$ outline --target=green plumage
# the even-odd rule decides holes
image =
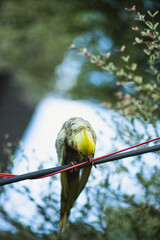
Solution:
[[[62,128],[58,134],[56,141],[56,148],[59,161],[61,165],[67,164],[76,161],[77,163],[89,159],[94,156],[94,152],[93,145],[95,146],[96,140],[96,135],[94,131],[89,122],[80,118],[72,118],[65,122]],[[91,171],[91,167],[87,167],[77,171],[73,170],[73,172],[65,172],[61,173],[61,209],[60,214],[59,233],[65,229],[70,212],[70,211],[74,204],[77,198],[85,186]],[[84,155],[83,152],[87,152],[87,155]],[[87,143],[87,150],[85,145]]]

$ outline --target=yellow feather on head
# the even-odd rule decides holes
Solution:
[[[87,156],[90,156],[94,154],[95,148],[95,146],[92,135],[89,131],[86,130],[86,128],[82,128],[84,129],[78,134],[77,133],[76,140],[75,148],[79,153],[80,151],[83,155]]]

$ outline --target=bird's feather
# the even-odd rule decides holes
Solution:
[[[87,182],[91,172],[91,167],[87,167],[82,169],[81,170],[81,175],[79,181],[78,187],[77,194],[76,198],[78,198],[78,196],[79,196],[81,192],[84,188]]]
[[[62,184],[61,193],[61,204],[60,219],[59,230],[59,234],[63,229],[63,231],[65,230],[65,226],[67,222],[70,212],[70,210],[73,206],[75,202],[77,193],[77,190],[79,182],[79,171],[71,173],[65,172],[61,174],[61,186]]]
[[[73,161],[80,162],[85,161],[88,155],[94,155],[95,144],[96,140],[96,135],[94,131],[88,121],[84,120],[81,118],[72,118],[65,122],[62,128],[58,134],[56,141],[56,147],[58,158],[60,165],[71,163]],[[91,167],[87,167],[80,170],[75,171],[71,172],[65,172],[61,173],[61,207],[60,216],[59,231],[59,235],[65,228],[70,212],[70,211],[79,195],[85,186],[88,179],[91,171]]]

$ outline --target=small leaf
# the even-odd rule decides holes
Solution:
[[[131,70],[134,71],[137,69],[137,64],[136,63],[132,63],[131,66]]]
[[[122,45],[120,49],[120,52],[124,52],[124,51],[126,47],[125,45]]]
[[[90,58],[91,63],[96,63],[97,59],[95,56],[91,56],[91,60]]]
[[[143,39],[139,39],[137,36],[135,39],[136,42],[140,44],[141,43],[143,42]]]
[[[138,11],[136,15],[136,20],[145,21],[144,17],[145,19],[145,15],[141,15]]]
[[[159,22],[158,22],[154,24],[154,30],[156,30],[156,29],[159,24]]]
[[[146,36],[150,36],[150,31],[151,30],[147,29],[146,34]]]
[[[137,31],[140,29],[136,26],[131,28],[133,29],[131,30]]]
[[[142,31],[141,34],[142,36],[146,36],[146,32]]]
[[[158,74],[157,75],[157,81],[160,85],[160,73]]]
[[[155,51],[155,53],[159,58],[160,54],[160,51],[158,52],[159,51]],[[159,46],[156,48],[160,48],[160,44]]]
[[[127,8],[125,8],[125,10],[130,11],[135,11],[136,10],[136,6],[134,5],[133,7],[129,9]]]
[[[154,16],[152,14],[148,9],[147,13],[152,17]]]
[[[125,56],[122,56],[122,60],[125,62],[128,62],[130,57],[129,55]]]
[[[159,95],[156,93],[154,93],[150,95],[152,96],[152,97],[155,101],[159,99]]]
[[[119,71],[117,71],[116,75],[118,76],[122,76],[121,77],[126,75],[127,74],[123,71],[125,70],[121,68]],[[116,84],[117,85],[121,85],[121,82],[117,81]]]
[[[134,78],[134,82],[136,82],[138,84],[142,84],[143,80],[141,76],[135,76]]]
[[[153,30],[153,25],[150,21],[146,21],[145,23],[149,28]]]
[[[151,47],[152,46],[150,42],[147,42],[148,47]]]
[[[87,52],[87,48],[80,48],[80,52],[83,54],[86,54]]]
[[[160,11],[156,11],[153,15],[154,18],[158,13]]]
[[[109,58],[111,54],[109,51],[108,53],[104,53],[105,58],[108,59],[109,59]]]
[[[144,21],[145,15],[140,15],[140,20],[143,21]]]
[[[111,71],[115,71],[116,69],[116,67],[113,62],[110,62],[108,65],[109,70]]]
[[[153,75],[156,75],[158,72],[158,70],[152,65],[150,65],[150,68]]]
[[[150,62],[153,64],[155,61],[155,55],[153,53],[150,57]]]
[[[147,42],[147,45],[150,51],[151,50],[154,48],[150,42]]]
[[[145,49],[143,50],[145,54],[149,56],[151,53],[148,49]]]

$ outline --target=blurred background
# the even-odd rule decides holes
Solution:
[[[131,28],[134,24],[133,16],[124,10],[124,8],[131,8],[134,4],[143,15],[147,10],[154,11],[159,10],[160,6],[159,1],[141,0],[131,3],[125,0],[120,1],[116,0],[101,0],[79,1],[71,0],[67,1],[49,0],[44,1],[32,0],[27,1],[23,0],[2,0],[0,3],[0,148],[1,172],[13,172],[13,159],[16,153],[18,161],[28,154],[21,149],[20,158],[17,148],[21,139],[31,141],[28,136],[32,133],[34,128],[28,133],[27,129],[31,128],[31,122],[37,125],[44,115],[48,120],[52,111],[51,123],[56,129],[53,139],[55,138],[58,130],[62,123],[79,107],[82,114],[94,122],[95,115],[90,114],[90,109],[94,109],[94,113],[100,112],[103,116],[98,118],[109,119],[109,124],[113,124],[110,116],[115,114],[101,108],[101,103],[108,102],[114,104],[116,100],[114,93],[120,89],[116,84],[117,78],[89,63],[88,59],[83,56],[69,47],[73,43],[78,47],[84,47],[94,54],[103,53],[107,53],[114,50],[113,58],[120,64],[117,52],[124,43],[127,46],[128,52],[132,57],[134,61],[140,64],[145,78],[149,77],[144,70],[143,55],[139,54],[138,47],[134,48],[132,44],[134,37],[134,33]],[[51,218],[47,219],[47,215],[42,207],[44,203],[50,204],[52,192],[49,192],[48,197],[44,197],[42,206],[29,196],[27,201],[31,201],[38,205],[38,209],[44,217],[42,221],[38,222],[39,227],[32,228],[33,220],[25,224],[18,215],[18,209],[16,215],[11,214],[12,210],[8,213],[4,208],[4,204],[10,197],[7,188],[0,188],[3,197],[0,204],[1,216],[3,219],[3,226],[7,226],[5,231],[1,228],[0,239],[36,239],[40,238],[47,239],[51,239],[52,234],[57,232],[58,218],[52,219],[53,225],[45,228],[44,224],[48,225]],[[99,225],[89,226],[83,224],[82,217],[84,213],[82,210],[79,220],[78,225],[70,225],[74,235],[69,235],[70,239],[74,239],[76,226],[78,230],[77,240],[81,232],[88,231],[88,235],[83,235],[88,239],[95,235],[98,240],[97,234],[104,232],[103,220],[101,216]],[[105,143],[105,139],[97,146],[99,155],[107,151],[101,146]],[[39,164],[28,170],[32,171],[44,167],[50,167],[53,165],[45,165]],[[26,185],[21,194],[30,194],[30,189]],[[124,238],[123,233],[121,239],[142,239],[135,236]],[[109,138],[114,138],[117,134],[115,128]],[[42,146],[40,145],[34,146],[31,144],[30,150],[33,154],[33,148]],[[56,159],[56,154],[52,156],[52,151],[47,155]],[[97,129],[99,134],[105,127],[102,122],[102,129]],[[53,106],[48,109],[48,105],[44,105],[45,101]],[[107,232],[98,239],[105,239]],[[107,239],[118,239],[115,235]],[[52,203],[57,204],[55,195]],[[37,153],[37,157],[42,159],[42,155]],[[49,110],[43,111],[40,105]],[[38,128],[37,133],[41,132],[41,127]],[[20,188],[18,187],[14,192],[18,190],[20,195]],[[37,114],[38,108],[42,114]],[[40,124],[47,124],[47,120],[43,122]],[[42,145],[46,141],[44,136]],[[116,147],[111,144],[110,149]],[[20,168],[19,173],[25,171]],[[65,118],[61,113],[66,113]],[[51,148],[54,147],[54,139]],[[99,123],[95,122],[95,127]],[[20,213],[23,214],[23,208]],[[82,104],[81,107],[77,104]]]

